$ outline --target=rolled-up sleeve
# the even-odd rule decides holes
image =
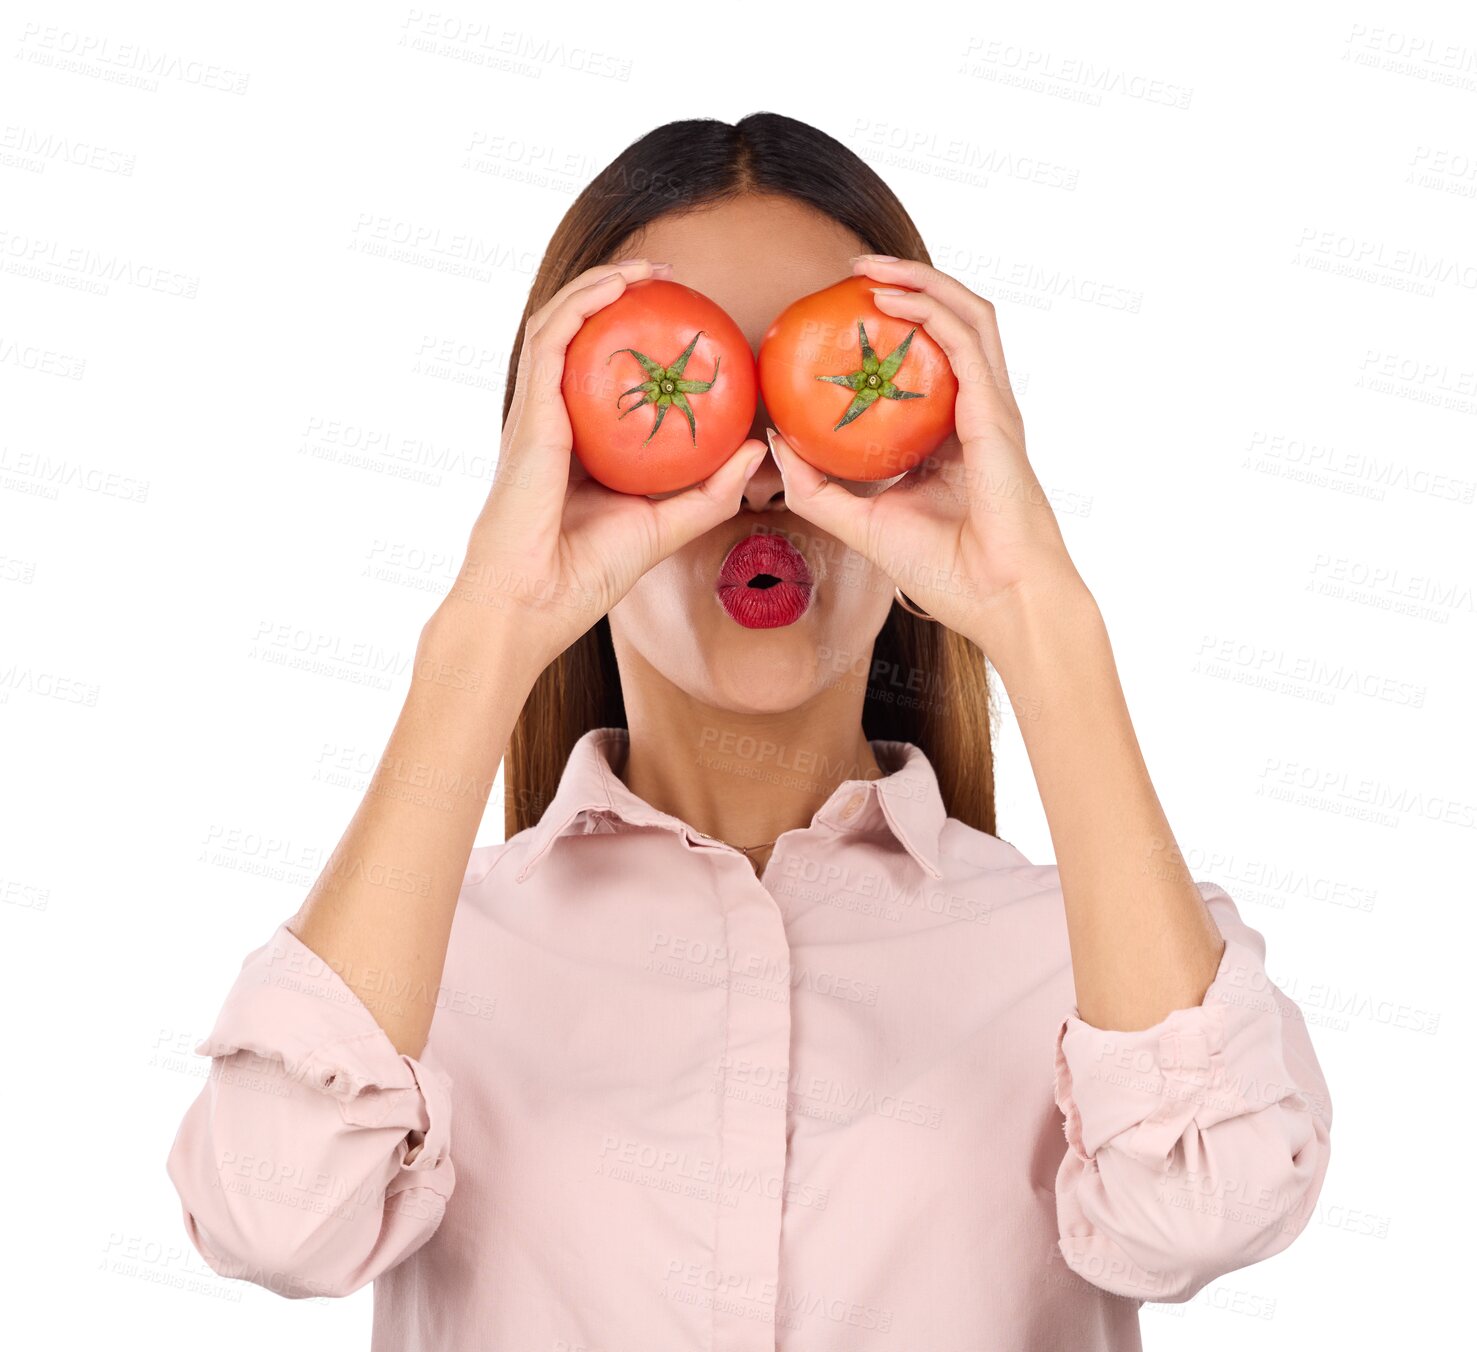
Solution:
[[[168,1156],[167,1171],[182,1201],[187,1235],[208,1265],[221,1275],[254,1282],[289,1298],[345,1295],[361,1287],[421,1247],[439,1226],[456,1179],[450,1154],[451,1082],[445,1074],[397,1050],[372,1013],[339,976],[283,924],[263,946],[248,954],[209,1034],[193,1050],[212,1058],[209,1079],[185,1114]]]
[[[1055,1054],[1055,1094],[1068,1146],[1055,1183],[1060,1250],[1068,1266],[1095,1285],[1121,1295],[1157,1302],[1186,1302],[1213,1279],[1285,1249],[1308,1224],[1327,1170],[1332,1113],[1327,1087],[1300,1009],[1265,973],[1265,939],[1243,923],[1231,898],[1215,884],[1197,883],[1226,942],[1218,969],[1200,1005],[1174,1011],[1149,1029],[1127,1032],[1098,1029],[1071,1012],[1059,1025]]]

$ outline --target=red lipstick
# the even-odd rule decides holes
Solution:
[[[800,618],[810,606],[814,580],[803,556],[786,538],[777,535],[754,533],[736,542],[724,559],[714,591],[730,618],[744,627],[754,629],[786,626]]]

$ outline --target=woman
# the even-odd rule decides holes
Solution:
[[[908,1350],[1135,1349],[1141,1301],[1185,1301],[1217,1276],[1281,1251],[1306,1225],[1328,1165],[1328,1093],[1297,1006],[1266,979],[1263,942],[1220,887],[1190,880],[1140,756],[1102,621],[1028,461],[992,306],[932,266],[903,207],[858,157],[804,123],[767,115],[666,125],[629,147],[579,196],[551,243],[524,316],[496,476],[456,585],[423,627],[411,689],[369,792],[303,907],[248,957],[202,1051],[217,1060],[168,1157],[191,1239],[214,1269],[296,1297],[376,1286],[375,1348]],[[703,485],[656,499],[620,496],[583,477],[560,393],[563,352],[583,321],[641,278],[667,276],[703,291],[733,315],[753,345],[787,303],[855,271],[876,281],[880,309],[919,324],[945,349],[959,379],[956,438],[926,465],[890,484],[826,482],[757,416],[753,436]],[[1050,824],[1058,863],[1035,866],[995,834],[986,656],[1014,704]],[[729,558],[754,593],[786,568],[810,579],[802,614],[776,625],[715,585]],[[505,748],[507,842],[471,848]]]

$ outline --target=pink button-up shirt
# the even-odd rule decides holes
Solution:
[[[885,778],[843,782],[807,826],[781,835],[760,879],[743,856],[635,797],[610,768],[616,729],[594,729],[578,742],[542,821],[504,843],[474,849],[466,872],[428,1043],[419,1059],[400,1054],[350,987],[283,925],[247,957],[210,1034],[195,1049],[216,1061],[167,1158],[190,1238],[212,1269],[296,1297],[346,1294],[375,1281],[374,1349],[499,1352],[1073,1352],[1139,1348],[1139,1303],[1186,1300],[1219,1275],[1279,1252],[1305,1227],[1327,1169],[1331,1113],[1326,1085],[1298,1007],[1266,977],[1263,940],[1216,884],[1198,883],[1227,943],[1205,1000],[1139,1032],[1102,1031],[1078,1018],[1058,870],[948,816],[930,763],[915,745],[873,741]]]

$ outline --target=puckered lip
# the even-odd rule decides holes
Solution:
[[[808,588],[814,585],[813,575],[802,553],[783,535],[756,531],[740,539],[730,548],[721,565],[716,585],[719,590],[731,587],[745,587],[758,575],[767,574],[785,582]]]

